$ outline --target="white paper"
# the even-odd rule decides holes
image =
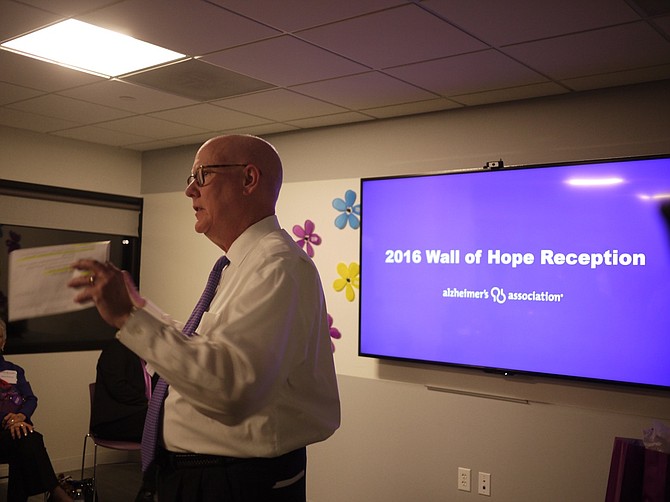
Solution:
[[[82,273],[71,268],[72,263],[80,259],[93,259],[104,263],[109,259],[110,241],[96,242],[49,246],[15,250],[9,253],[8,287],[9,321],[13,321],[80,310],[92,307],[93,303],[79,304],[74,302],[77,291],[66,285],[72,279]]]

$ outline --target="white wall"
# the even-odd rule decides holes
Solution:
[[[0,178],[17,181],[130,196],[138,196],[140,192],[141,166],[141,155],[137,152],[125,150],[14,129],[0,126]]]
[[[284,159],[286,184],[280,199],[279,217],[287,228],[308,218],[319,218],[317,229],[338,246],[317,256],[331,312],[344,336],[335,342],[343,405],[343,426],[332,439],[310,448],[309,496],[312,502],[349,501],[478,501],[480,496],[456,491],[456,467],[463,466],[492,473],[492,501],[590,501],[603,500],[613,436],[636,436],[656,418],[670,421],[670,400],[667,393],[578,384],[535,378],[505,379],[469,371],[377,362],[357,357],[357,307],[332,291],[332,262],[357,258],[357,234],[333,231],[327,204],[347,188],[356,189],[358,177],[473,167],[502,157],[508,165],[670,152],[670,82],[635,87],[521,102],[279,135],[270,138]],[[143,154],[141,191],[145,199],[141,280],[143,292],[176,317],[186,317],[219,250],[192,231],[193,217],[188,199],[182,193],[193,147]],[[0,178],[131,195],[139,193],[139,155],[132,153],[0,128]],[[47,446],[58,469],[76,465],[89,411],[84,385],[93,378],[97,352],[15,356],[13,360],[27,368],[41,400],[37,418],[47,438]],[[489,396],[507,396],[531,401],[527,404],[427,390],[426,384]]]

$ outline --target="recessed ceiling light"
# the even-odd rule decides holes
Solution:
[[[0,47],[27,56],[79,70],[107,77],[115,77],[150,67],[184,58],[185,55],[109,30],[76,20],[70,19],[3,43]]]

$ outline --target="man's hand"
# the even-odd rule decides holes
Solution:
[[[112,326],[120,328],[125,324],[134,307],[142,308],[146,302],[139,295],[133,282],[128,273],[119,269],[111,263],[101,263],[94,260],[80,260],[72,264],[73,268],[83,272],[82,275],[71,280],[67,285],[80,291],[73,300],[78,303],[93,301],[103,319]]]

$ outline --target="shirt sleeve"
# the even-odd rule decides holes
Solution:
[[[173,326],[164,322],[143,309],[131,317],[118,336],[121,341],[152,364],[160,375],[200,412],[224,423],[234,425],[261,409],[274,398],[277,387],[286,381],[292,368],[299,366],[308,352],[309,338],[319,331],[315,324],[320,322],[320,316],[314,314],[324,309],[323,298],[317,273],[311,262],[289,255],[277,256],[264,262],[243,285],[233,291],[234,299],[223,304],[222,308],[205,313],[198,329],[198,335],[187,339]]]

